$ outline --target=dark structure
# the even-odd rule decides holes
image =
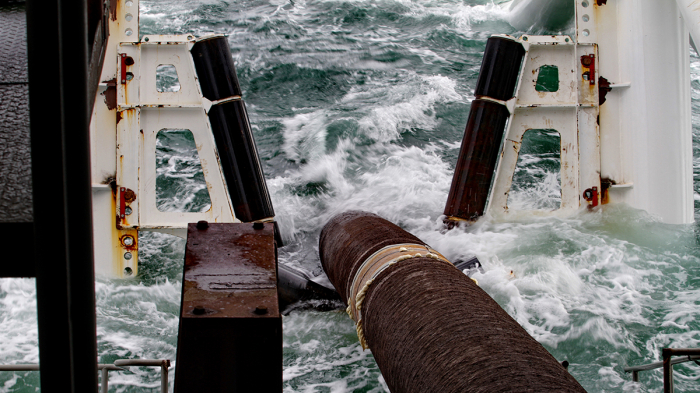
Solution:
[[[473,221],[484,214],[507,121],[510,114],[503,102],[513,99],[525,50],[519,42],[503,37],[490,37],[487,43],[475,92],[477,98],[472,104],[444,213],[448,220],[464,220]]]
[[[471,105],[471,109],[456,166],[444,213],[449,218],[454,218],[466,220],[475,220],[484,214],[490,189],[498,159],[502,140],[509,114],[508,110],[504,105],[491,101],[476,98]]]
[[[475,90],[475,96],[480,97],[487,97],[501,101],[506,101],[514,97],[519,74],[523,58],[525,54],[525,50],[521,44],[515,40],[504,37],[490,37],[487,42],[481,67],[479,76]]]
[[[24,4],[18,3],[4,4],[0,1],[0,29],[6,37],[0,45],[0,55],[4,59],[0,64],[0,236],[19,250],[33,250],[33,218],[28,99],[29,89],[27,66],[26,17]],[[0,262],[0,277],[35,277],[35,269],[33,260],[8,258]]]
[[[186,248],[175,379],[175,392],[282,392],[282,322],[278,306],[276,249],[273,223],[211,224],[202,221],[197,224],[189,224]]]
[[[0,266],[0,277],[36,277],[40,365],[51,364],[40,371],[43,392],[88,392],[97,390],[97,363],[92,235],[90,164],[89,147],[89,120],[104,56],[106,41],[108,7],[103,0],[47,2],[33,0],[25,3],[0,1],[0,26],[6,37],[0,45],[0,52],[4,59],[0,67],[0,156],[0,209],[1,215],[0,232],[12,246]]]
[[[244,103],[241,98],[241,92],[228,42],[225,37],[216,37],[196,42],[191,51],[195,66],[204,97],[215,103],[209,111],[209,117],[224,175],[236,217],[244,222],[249,222],[273,218],[274,212]]]
[[[402,260],[379,272],[360,294],[364,295],[361,306],[361,320],[364,337],[392,393],[435,392],[447,393],[496,392],[585,392],[575,379],[536,341],[492,299],[469,278],[444,260],[423,255]],[[420,240],[391,223],[375,215],[361,212],[346,212],[335,217],[323,228],[320,240],[320,255],[323,268],[346,302],[348,289],[356,279],[356,273],[367,268],[366,260],[376,252],[394,244],[416,243],[417,247],[425,247]]]

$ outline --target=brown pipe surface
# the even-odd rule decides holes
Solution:
[[[350,211],[335,216],[324,227],[320,236],[319,252],[323,268],[344,302],[348,304],[348,289],[355,274],[364,260],[378,250],[388,245],[404,243],[414,243],[423,244],[421,240],[396,225],[385,220],[375,214],[357,211]],[[333,269],[326,266],[327,261],[333,261]]]
[[[365,338],[391,392],[398,393],[533,392],[586,392],[579,384],[542,345],[535,340],[485,292],[463,273],[445,262],[425,257],[416,257],[396,263],[379,274],[369,286],[362,305],[362,322]],[[320,253],[323,268],[347,304],[347,289],[353,281],[355,272],[369,255],[388,245],[412,242],[423,244],[420,240],[395,225],[372,214],[360,212],[346,212],[331,219],[321,232]]]

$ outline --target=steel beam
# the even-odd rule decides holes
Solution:
[[[52,364],[43,368],[40,378],[43,392],[97,392],[97,363],[94,276],[92,240],[91,193],[89,145],[89,119],[91,111],[88,95],[88,65],[87,2],[76,0],[43,1],[27,0],[27,26],[30,121],[34,215],[34,240],[35,248],[40,364]]]
[[[278,307],[276,249],[273,223],[210,223],[201,221],[197,224],[189,224],[185,258],[175,381],[175,392],[282,392],[282,322]]]

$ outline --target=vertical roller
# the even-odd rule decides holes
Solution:
[[[472,103],[467,125],[460,150],[444,213],[449,219],[474,220],[484,214],[503,136],[509,116],[509,112],[505,106],[496,102],[476,98]]]
[[[212,107],[209,112],[209,118],[227,185],[234,209],[237,218],[244,222],[256,221],[274,217],[274,212],[249,122],[244,102],[242,100],[226,102]]]
[[[513,39],[506,37],[490,37],[487,43],[475,92],[476,98],[472,104],[444,213],[448,220],[458,221],[463,220],[473,221],[484,214],[499,155],[502,140],[510,114],[504,103],[514,97],[521,66],[525,53],[523,46]]]
[[[214,101],[242,95],[229,45],[226,37],[218,36],[209,38],[205,38],[196,42],[191,51],[197,73],[203,96],[209,100]]]
[[[241,97],[241,92],[228,42],[225,37],[218,36],[198,41],[191,50],[203,96],[214,103],[209,111],[209,118],[230,197],[233,205],[236,218],[244,222],[260,221],[273,218],[274,212],[244,103]]]
[[[550,392],[586,392],[575,379],[535,340],[487,294],[441,255],[414,236],[395,225],[373,214],[358,212],[346,212],[335,217],[323,228],[320,239],[320,258],[325,271],[345,302],[349,304],[348,312],[355,321],[362,346],[370,347],[391,393]]]
[[[506,101],[514,97],[516,88],[523,59],[525,55],[525,50],[521,44],[513,38],[507,37],[495,36],[488,39],[483,58],[479,76],[475,90],[475,97],[487,97],[501,101]]]

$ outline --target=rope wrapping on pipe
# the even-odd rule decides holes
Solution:
[[[413,258],[419,258],[424,257],[452,265],[447,259],[436,251],[425,245],[409,244],[397,244],[384,247],[371,255],[361,264],[353,278],[352,284],[349,288],[347,313],[356,323],[356,330],[363,350],[367,349],[367,346],[362,327],[363,323],[361,314],[362,304],[365,298],[366,293],[376,277],[386,270],[392,267],[398,263]]]
[[[319,253],[324,270],[340,295],[343,302],[348,305],[348,287],[351,283],[345,281],[348,277],[352,279],[364,260],[377,251],[388,245],[404,243],[422,244],[421,240],[394,224],[389,222],[374,214],[356,211],[352,211],[339,214],[332,218],[323,229],[320,236]],[[334,268],[330,269],[325,265],[332,260]],[[338,252],[341,247],[343,252]]]
[[[350,290],[361,267],[378,251],[392,245],[392,236],[396,236],[393,246],[403,243],[424,244],[411,235],[376,215],[359,212],[347,212],[333,218],[323,229],[320,242],[321,262],[330,279],[347,304],[353,293],[362,300],[360,305],[361,337],[370,348],[389,388],[392,393],[537,392],[585,392],[575,379],[535,340],[492,299],[468,277],[450,264],[422,255],[403,260],[373,274],[369,285],[355,285],[359,290]]]

